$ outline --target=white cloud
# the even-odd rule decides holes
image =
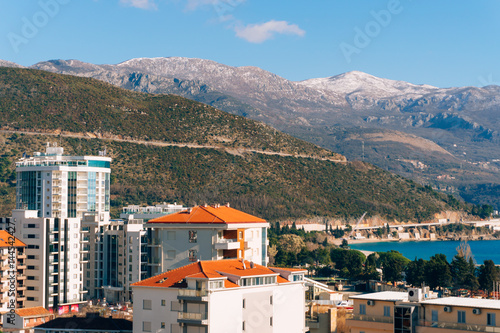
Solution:
[[[122,5],[143,9],[149,9],[156,10],[157,8],[156,4],[155,4],[154,0],[119,0]]]
[[[272,20],[265,23],[259,24],[250,24],[244,27],[235,27],[236,36],[244,39],[252,43],[261,43],[269,39],[273,38],[275,34],[285,34],[301,36],[305,36],[305,31],[301,29],[295,24],[290,24],[285,21],[278,21]]]

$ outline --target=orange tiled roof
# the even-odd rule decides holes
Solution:
[[[242,223],[266,223],[267,221],[227,206],[196,206],[189,210],[185,210],[180,212],[149,220],[148,223],[215,223],[219,224]]]
[[[0,248],[8,247],[12,246],[9,241],[9,237],[13,237],[5,230],[0,230]],[[18,239],[16,237],[13,246],[16,247],[24,247],[27,245]]]
[[[244,267],[242,260],[234,259],[210,261],[201,261],[184,266],[132,284],[132,286],[161,287],[167,288],[173,286],[178,287],[185,278],[221,278],[227,275],[233,275],[241,277],[262,276],[268,275],[274,277],[277,273],[266,267],[255,264],[252,269],[249,261],[245,261]],[[225,281],[225,288],[239,287],[238,285],[231,281]],[[287,283],[289,281],[278,275],[278,283]]]
[[[34,307],[17,309],[16,312],[19,316],[24,317],[41,316],[46,315],[50,315],[49,311],[43,307],[39,306],[40,307]]]
[[[296,268],[290,268],[274,267],[268,267],[271,269],[281,270],[291,272],[307,272],[307,270],[306,269]]]

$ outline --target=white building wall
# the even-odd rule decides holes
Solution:
[[[187,302],[186,312],[197,313],[203,313],[205,304],[208,304],[208,327],[207,332],[224,333],[245,333],[249,332],[262,333],[295,333],[304,332],[305,324],[305,289],[302,282],[275,285],[225,289],[209,293],[208,303]],[[178,311],[172,308],[172,302],[179,304],[177,298],[178,290],[172,288],[134,287],[134,320],[133,333],[149,333],[143,330],[143,321],[151,324],[151,332],[163,333],[178,332],[174,330],[170,331],[172,325],[177,328]],[[187,325],[187,333],[201,329],[205,333],[205,325],[200,328]],[[144,300],[151,300],[151,310],[143,309]],[[165,329],[161,328],[161,322],[165,322]],[[165,306],[161,305],[161,300],[165,300]],[[245,322],[245,329],[243,332],[243,322]],[[243,307],[243,299],[245,299],[245,307]]]
[[[134,287],[133,300],[134,306],[134,310],[133,333],[149,333],[144,331],[143,330],[143,323],[148,321],[151,325],[151,332],[160,333],[171,333],[171,323],[178,327],[177,320],[178,311],[172,311],[172,302],[178,303],[177,296],[178,292],[177,289],[148,287]],[[151,310],[145,309],[143,308],[144,300],[151,300]],[[165,324],[165,329],[160,328],[163,321]],[[162,305],[162,300],[165,300],[165,306]]]
[[[213,228],[207,229],[198,228],[194,225],[186,228],[155,228],[155,236],[161,245],[160,249],[161,253],[161,257],[153,256],[152,260],[154,265],[157,261],[162,266],[158,266],[159,270],[153,270],[153,275],[162,272],[187,265],[198,260],[208,260],[217,259],[217,252],[214,246],[214,242],[217,236],[217,229]],[[196,242],[190,242],[189,231],[195,231],[197,235]],[[190,261],[189,256],[191,251],[196,251],[196,257]]]

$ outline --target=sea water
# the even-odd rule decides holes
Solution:
[[[446,256],[449,263],[457,253],[456,248],[460,245],[461,241],[403,241],[401,242],[385,242],[367,243],[349,244],[352,249],[380,252],[385,252],[391,250],[395,250],[401,253],[410,260],[414,260],[415,258],[429,260],[431,256],[440,253],[447,255]],[[477,264],[483,264],[484,260],[493,260],[495,264],[500,264],[500,240],[480,240],[476,241],[467,241],[470,246],[472,253]]]

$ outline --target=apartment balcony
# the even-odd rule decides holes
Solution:
[[[59,237],[55,237],[54,235],[50,235],[49,238],[49,242],[52,243],[58,243],[59,241]]]
[[[156,238],[153,238],[152,240],[151,238],[148,244],[148,247],[158,247],[162,245],[160,239]]]
[[[417,333],[437,332],[435,331],[450,332],[447,330],[482,332],[489,332],[500,333],[500,327],[473,324],[461,323],[442,322],[440,321],[436,322],[420,320],[415,328]]]
[[[18,254],[17,257],[17,259],[27,259],[27,255],[25,254]]]
[[[50,233],[57,233],[59,232],[59,228],[57,227],[51,227],[49,230]]]
[[[79,291],[80,294],[83,294],[88,293],[88,290],[84,289],[85,288],[80,288]]]
[[[80,243],[87,243],[89,242],[89,238],[87,235],[86,237],[82,237],[80,241]]]
[[[346,323],[349,327],[359,329],[360,331],[371,330],[377,330],[388,331],[392,332],[394,328],[393,317],[379,316],[357,315],[352,314],[346,316]]]
[[[6,271],[11,269],[10,264],[8,264],[3,266],[2,266],[0,270],[2,271]]]
[[[27,268],[27,265],[23,263],[18,265],[17,265],[16,269],[19,270],[23,270]]]
[[[207,313],[195,313],[183,312],[179,312],[178,315],[178,323],[188,324],[199,325],[208,325],[208,318]]]
[[[60,271],[56,268],[51,267],[50,269],[49,267],[49,274],[54,275],[58,274],[59,272]]]
[[[19,280],[26,280],[27,276],[26,278],[26,275],[22,274],[18,274],[17,276],[16,274],[16,278],[19,282]]]
[[[4,297],[0,299],[0,303],[5,303],[9,302],[9,298],[8,297]]]
[[[160,266],[161,264],[161,262],[159,258],[150,258],[148,261],[148,266]]]
[[[208,292],[205,290],[182,289],[181,289],[179,289],[178,292],[177,299],[179,300],[194,301],[198,301],[207,302],[208,300]]]
[[[18,297],[17,296],[16,301],[21,302],[23,302],[27,300],[27,297],[23,295],[24,296]]]
[[[237,239],[218,239],[216,243],[215,244],[215,248],[218,250],[232,250],[239,249],[240,247],[240,241],[239,243]]]
[[[17,286],[17,291],[23,291],[27,290],[27,288],[24,284],[23,286]]]

